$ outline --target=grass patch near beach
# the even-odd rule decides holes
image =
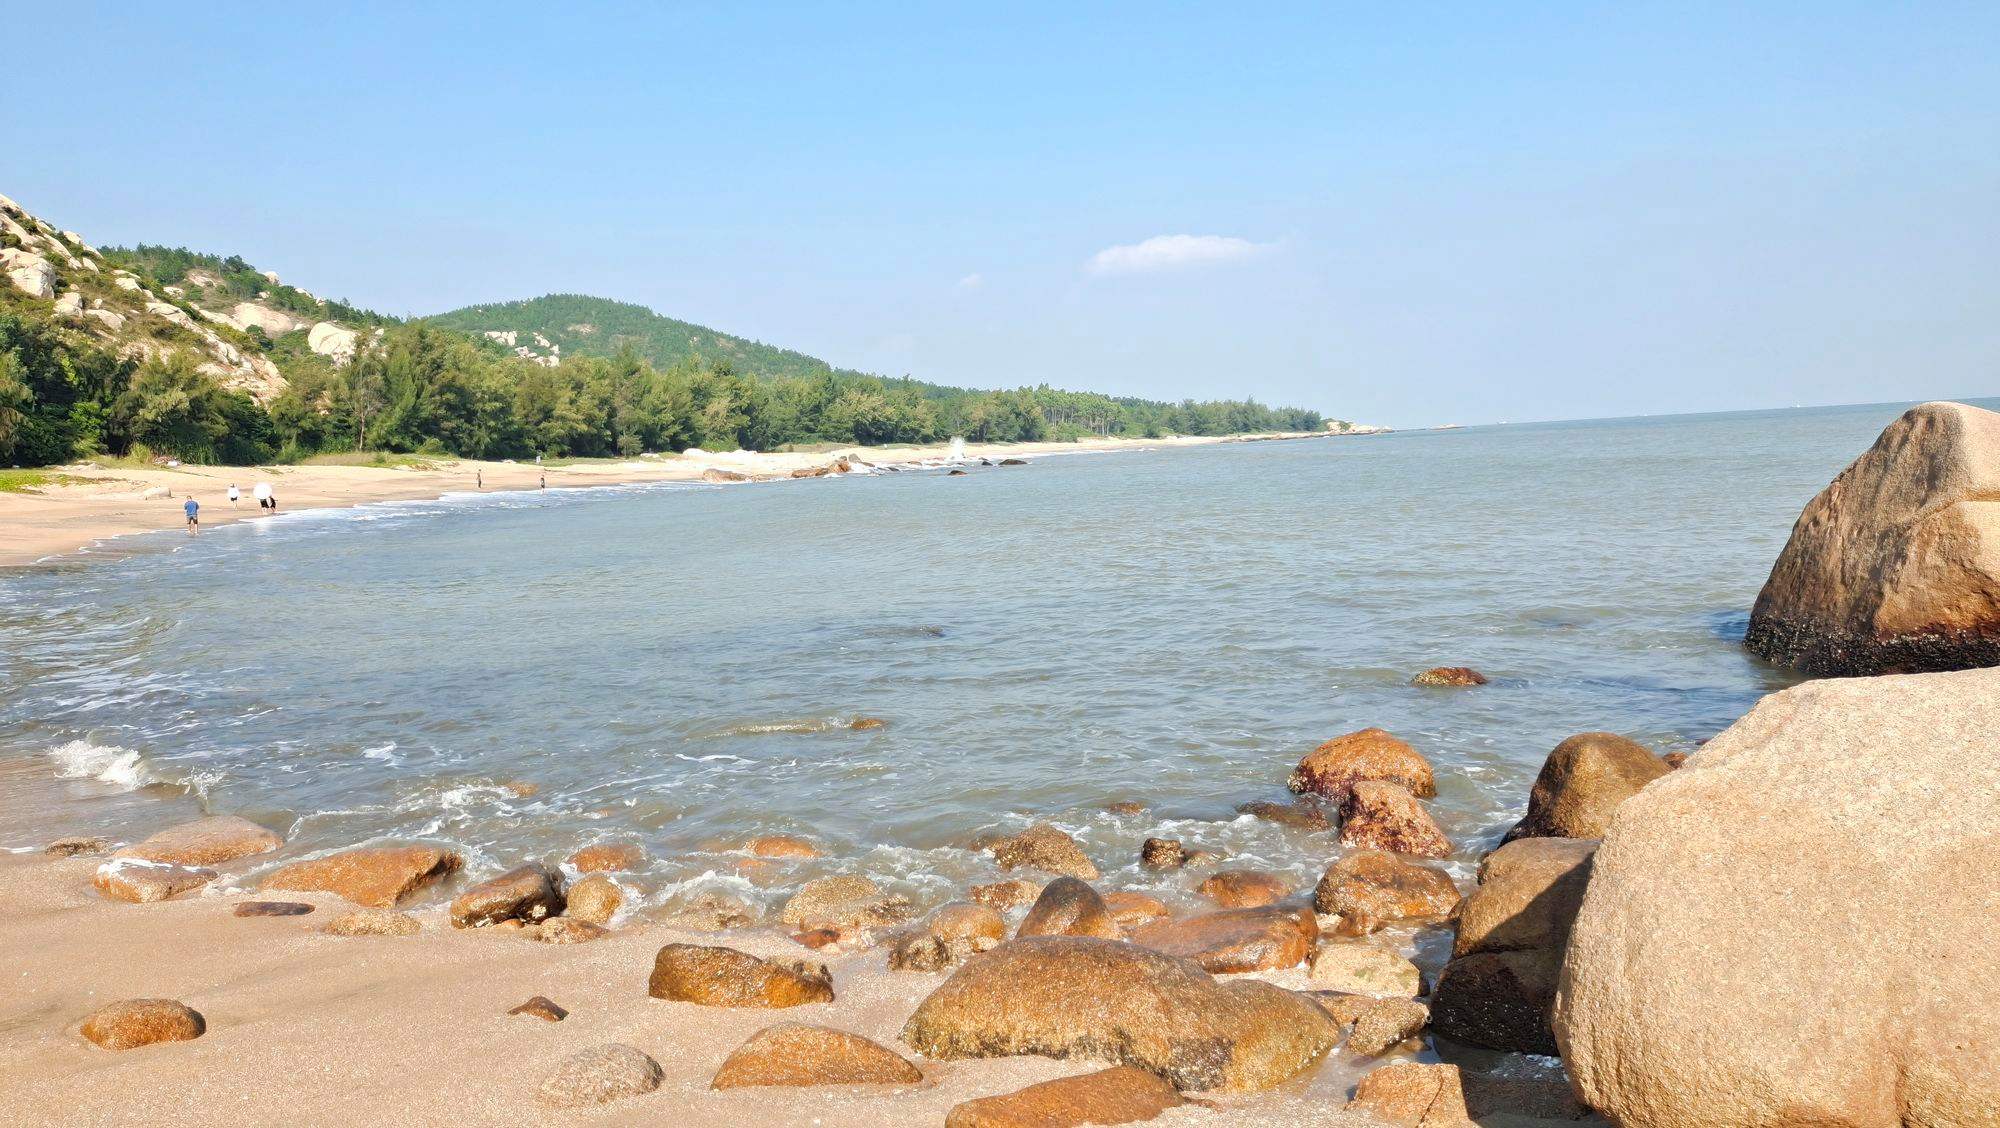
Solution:
[[[38,492],[49,487],[83,482],[87,480],[73,475],[67,475],[44,469],[0,469],[0,493]]]
[[[373,451],[369,452],[349,452],[318,454],[302,460],[298,465],[315,466],[355,466],[428,470],[438,468],[442,463],[453,460],[412,454]]]

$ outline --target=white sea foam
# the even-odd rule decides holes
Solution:
[[[59,778],[90,779],[119,786],[127,790],[135,789],[151,781],[150,769],[139,752],[116,746],[100,745],[78,738],[52,749],[47,754],[55,764]]]

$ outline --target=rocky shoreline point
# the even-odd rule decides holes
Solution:
[[[1583,732],[1548,753],[1518,822],[1483,853],[1451,839],[1431,811],[1438,772],[1415,746],[1378,727],[1335,736],[1301,757],[1285,782],[1300,799],[1239,808],[1324,841],[1328,865],[1309,890],[1154,835],[1127,862],[1185,883],[1190,912],[1135,890],[1103,889],[1105,859],[1048,822],[974,843],[997,877],[926,913],[864,874],[838,873],[797,884],[770,925],[719,899],[661,921],[630,909],[639,843],[583,842],[560,866],[533,859],[469,884],[459,852],[435,843],[374,843],[286,861],[283,836],[246,819],[214,815],[110,852],[90,880],[100,896],[134,915],[254,888],[325,901],[241,901],[240,928],[317,932],[366,953],[448,934],[516,937],[621,954],[611,1002],[539,994],[493,1018],[567,1033],[537,1060],[494,1065],[537,1077],[538,1116],[585,1110],[671,1114],[674,1071],[699,1058],[705,1093],[841,1092],[850,1122],[912,1123],[900,1101],[949,1084],[968,1094],[920,1121],[956,1128],[1051,1128],[1150,1121],[1412,1126],[1615,1124],[1642,1128],[2000,1126],[2000,960],[1990,943],[2000,908],[2000,668],[1814,681],[1772,694],[1692,756],[1663,756],[1617,733]],[[1760,622],[1784,621],[1794,657],[1961,662],[1985,657],[1977,568],[1992,563],[1982,482],[2000,453],[2000,430],[1953,404],[1914,408],[1811,506],[1759,604]],[[221,997],[135,997],[56,1017],[96,1054],[193,1053],[243,1001]],[[1846,635],[1853,617],[1784,618],[1815,562],[1845,567],[1840,607],[1921,606],[1915,584],[1957,610],[1954,633]],[[769,835],[716,845],[741,852],[739,871],[782,881],[778,863],[821,857],[808,839]],[[1024,1057],[1074,1064],[1075,1074],[1002,1084],[987,1072]],[[722,1039],[675,1034],[709,1027],[704,1015],[786,1012]],[[1315,1094],[1312,1079],[1333,1058],[1357,1078],[1351,1092]],[[110,842],[68,838],[47,847],[53,859],[102,856]],[[1411,955],[1449,933],[1450,954],[1433,981]],[[1890,514],[1860,557],[1858,504]],[[1540,1073],[1495,1064],[1491,1051],[1542,1055]],[[1478,858],[1477,884],[1464,891],[1442,865]],[[605,1021],[613,1006],[647,1007],[643,1021]],[[1483,685],[1453,671],[1419,685]],[[681,939],[691,925],[728,944]]]

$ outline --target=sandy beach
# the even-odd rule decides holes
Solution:
[[[34,564],[97,546],[112,537],[184,527],[183,502],[196,499],[203,528],[271,516],[250,497],[256,483],[270,483],[281,512],[436,498],[453,492],[523,490],[568,488],[695,480],[714,470],[744,474],[757,481],[789,479],[795,471],[826,467],[844,458],[874,464],[896,464],[947,458],[949,446],[849,447],[814,453],[698,452],[625,460],[570,461],[544,467],[532,463],[439,459],[408,467],[348,465],[99,467],[88,463],[57,468],[54,485],[0,494],[0,568]],[[1325,437],[1317,434],[1278,434],[1255,436],[1207,437],[1185,436],[1140,440],[1114,438],[1021,444],[967,444],[965,456],[974,460],[1076,453],[1125,451],[1231,442]],[[232,483],[240,488],[243,498],[232,505],[226,493]]]

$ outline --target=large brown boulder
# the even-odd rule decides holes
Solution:
[[[83,1021],[79,1032],[90,1041],[107,1050],[125,1050],[167,1041],[185,1041],[200,1037],[206,1030],[205,1020],[200,1013],[178,1001],[167,999],[132,999],[112,1003],[94,1012]]]
[[[1824,1124],[1853,1128],[2000,1124],[2000,968],[1992,936],[2000,911],[2000,790],[2000,669],[1814,682],[1767,697],[1686,765],[1626,802],[1604,841],[1569,942],[1555,1017],[1558,1040],[1579,1094],[1618,1123],[1629,1126]]]
[[[1433,769],[1426,759],[1411,746],[1381,728],[1373,727],[1330,739],[1303,758],[1288,780],[1288,787],[1295,792],[1317,794],[1337,800],[1344,799],[1352,785],[1364,781],[1384,781],[1398,784],[1422,799],[1436,795]]]
[[[454,928],[485,927],[506,919],[536,922],[561,913],[566,905],[561,876],[543,865],[530,863],[516,868],[466,890],[450,903],[449,916]]]
[[[1415,864],[1386,851],[1365,850],[1352,853],[1327,867],[1314,892],[1314,908],[1321,913],[1368,917],[1385,922],[1438,920],[1448,916],[1461,900],[1459,890],[1450,876],[1437,868]]]
[[[1315,1065],[1339,1039],[1339,1029],[1321,1008],[1303,996],[1254,980],[1221,983],[1192,963],[1127,943],[1083,937],[1039,937],[1013,941],[970,960],[921,1004],[902,1032],[903,1041],[927,1056],[944,1059],[1025,1054],[1106,1060],[1150,1070],[1182,1089],[1263,1090]]]
[[[285,843],[281,836],[257,824],[235,816],[211,816],[196,821],[167,828],[136,844],[119,849],[114,856],[135,858],[187,867],[207,867],[276,850]]]
[[[1559,743],[1546,760],[1531,789],[1527,814],[1506,834],[1504,842],[1526,837],[1602,838],[1617,807],[1650,782],[1674,769],[1641,745],[1617,734],[1593,732],[1574,735]]]
[[[1121,939],[1124,933],[1101,896],[1087,883],[1072,877],[1058,877],[1045,887],[1016,931],[1016,937],[1066,935]]]
[[[1022,832],[994,843],[990,848],[996,862],[1004,871],[1024,867],[1088,881],[1099,879],[1101,873],[1069,835],[1048,824],[1036,824]]]
[[[655,998],[721,1007],[781,1008],[834,1000],[831,977],[824,964],[770,961],[731,948],[676,943],[660,948],[648,985],[648,994]]]
[[[456,871],[463,861],[457,852],[432,845],[355,848],[315,859],[287,864],[265,876],[258,888],[269,891],[326,892],[367,907],[388,908]]]
[[[1414,794],[1399,784],[1375,781],[1360,781],[1351,786],[1342,804],[1343,820],[1339,840],[1342,845],[1362,849],[1370,849],[1430,858],[1446,858],[1452,853],[1452,844],[1425,807]]]
[[[1590,878],[1595,839],[1529,838],[1506,844],[1489,856],[1480,868],[1481,886],[1460,905],[1452,960],[1444,967],[1432,996],[1432,1027],[1448,1037],[1489,1048],[1547,1054],[1557,1052],[1551,1015],[1570,929]]]
[[[782,1023],[761,1030],[728,1056],[710,1084],[716,1090],[742,1087],[889,1084],[914,1084],[922,1081],[922,1071],[896,1053],[862,1036],[823,1027],[794,1023]]]
[[[1962,404],[1935,402],[1912,408],[1887,427],[1870,448],[1806,505],[1754,606],[1746,638],[1750,650],[1767,659],[1820,674],[1863,675],[1899,671],[1935,671],[2000,665],[2000,414]]]
[[[1297,966],[1307,958],[1320,934],[1315,914],[1308,909],[1269,906],[1253,908],[1226,910],[1178,919],[1162,920],[1139,928],[1132,934],[1132,942],[1194,962],[1208,972],[1219,974],[1282,969]]]
[[[975,1099],[954,1106],[947,1115],[944,1128],[1081,1128],[1086,1125],[1118,1125],[1150,1120],[1168,1109],[1189,1103],[1169,1082],[1145,1070],[1120,1065],[1100,1071],[1042,1082],[1008,1094]]]

